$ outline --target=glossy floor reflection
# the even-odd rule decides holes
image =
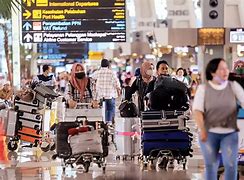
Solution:
[[[193,158],[188,161],[187,168],[184,172],[182,165],[175,164],[174,169],[169,169],[165,171],[158,169],[153,166],[149,166],[142,170],[142,164],[137,159],[136,157],[134,161],[129,161],[115,160],[115,151],[112,145],[110,149],[110,154],[107,159],[107,165],[105,174],[103,173],[101,168],[100,168],[95,164],[92,165],[88,173],[84,173],[82,169],[78,167],[71,168],[71,167],[66,168],[65,172],[63,172],[60,159],[54,161],[50,159],[55,152],[50,152],[46,153],[42,152],[39,148],[27,148],[19,149],[17,153],[13,152],[8,153],[8,157],[9,161],[6,163],[0,162],[0,180],[77,180],[75,179],[86,180],[94,179],[97,180],[203,180],[203,166],[199,164],[199,160]],[[201,156],[198,145],[197,140],[195,125],[192,121],[188,121],[188,125],[191,129],[194,134],[194,140],[193,144],[195,157]],[[240,177],[240,179],[244,179],[244,177]]]

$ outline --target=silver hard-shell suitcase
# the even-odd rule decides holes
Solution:
[[[20,122],[21,126],[28,127],[36,129],[41,129],[42,127],[41,128],[42,122],[42,115],[40,114],[35,114],[24,112],[18,112],[18,121]]]
[[[134,122],[138,122],[137,118],[129,118],[117,117],[119,118],[115,118],[115,142],[117,150],[116,153],[116,158],[118,158],[121,156],[122,156],[124,160],[127,157],[131,157],[133,156],[135,151],[137,151],[138,150],[134,150],[133,145],[134,141],[133,143],[132,137],[135,133],[132,130],[132,126],[136,123]]]
[[[14,106],[14,110],[16,111],[20,111],[32,113],[35,114],[33,113],[38,113],[39,107],[34,105],[33,107],[33,105],[20,103],[17,101],[16,101]]]
[[[17,112],[13,111],[14,110],[9,110],[8,112],[7,123],[6,136],[12,137],[15,136],[16,129],[17,117]]]

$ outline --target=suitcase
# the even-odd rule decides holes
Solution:
[[[32,114],[38,113],[39,107],[38,108],[37,104],[29,103],[19,103],[19,101],[15,101],[14,106],[14,110],[17,111],[21,111],[25,112],[34,113]]]
[[[12,137],[15,136],[16,132],[17,124],[17,112],[13,111],[14,110],[9,110],[8,113],[7,121],[6,136]]]
[[[50,109],[52,105],[52,101],[57,97],[58,97],[58,94],[56,93],[51,89],[41,84],[40,84],[38,85],[34,88],[35,93],[36,91],[35,98],[38,99],[40,102],[40,107],[42,108],[45,102],[46,99],[46,107],[47,105]]]
[[[185,111],[164,111],[165,115],[167,119],[176,118],[180,116],[185,114]]]
[[[57,131],[56,148],[57,156],[60,158],[68,158],[72,153],[70,146],[68,142],[68,129],[73,128],[79,127],[80,123],[76,122],[59,122],[57,125]]]
[[[46,98],[43,96],[37,93],[36,92],[35,97],[39,102],[39,108],[43,108],[44,107],[45,99],[46,101],[46,106],[50,108],[52,107],[52,99],[48,98]]]
[[[43,98],[53,99],[59,96],[58,95],[57,93],[56,93],[51,89],[41,84],[37,85],[34,89],[35,92],[41,96],[45,97]]]
[[[17,135],[18,135],[20,140],[28,142],[37,144],[40,140],[41,140],[42,136],[39,130],[34,130],[36,129],[26,127],[22,127],[19,131],[18,129]]]
[[[173,131],[153,132],[144,132],[142,137],[143,155],[148,156],[153,151],[158,150],[171,150],[174,154],[174,152],[179,153],[184,156],[186,156],[190,154],[191,148],[191,144],[192,138],[189,136],[193,136],[188,132],[187,131],[175,130],[171,130]]]
[[[65,112],[65,120],[66,122],[70,122],[74,121],[74,119],[78,116],[84,116],[88,117],[89,121],[103,121],[103,117],[102,108],[97,108],[99,109],[66,109]]]
[[[133,118],[115,118],[115,143],[117,148],[116,155],[119,156],[132,156],[134,151],[132,145],[133,144],[132,137],[134,133],[132,130],[132,127],[135,122],[138,122],[137,118]]]
[[[21,126],[22,128],[22,126],[32,128],[38,130],[42,129],[42,115],[40,114],[33,114],[25,112],[18,112],[18,121],[20,122]]]
[[[144,120],[151,120],[156,119],[154,120],[162,119],[166,119],[165,112],[163,111],[145,111],[141,113],[141,119]]]
[[[165,141],[161,140],[163,141],[146,141],[142,142],[142,152],[144,156],[148,156],[153,154],[156,156],[157,156],[159,151],[162,150],[170,150],[173,154],[173,156],[189,156],[192,151],[191,147],[191,143],[187,141],[180,141],[182,140],[174,141]],[[156,154],[152,153],[154,152],[158,152]]]
[[[179,127],[179,119],[154,119],[152,120],[142,120],[142,127],[144,131],[154,131],[170,129],[178,129]]]

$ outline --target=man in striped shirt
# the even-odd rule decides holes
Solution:
[[[93,74],[92,78],[95,80],[96,87],[95,100],[105,100],[105,121],[108,122],[112,122],[113,119],[115,115],[115,98],[117,98],[120,93],[120,85],[119,80],[117,77],[110,68],[110,64],[108,60],[107,59],[103,59],[101,62],[101,68]]]

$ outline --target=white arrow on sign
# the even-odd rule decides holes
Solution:
[[[24,41],[25,39],[28,44],[33,38],[28,32],[24,37]]]
[[[23,26],[23,28],[27,31],[29,31],[32,27],[32,25],[28,22],[26,22]]]

